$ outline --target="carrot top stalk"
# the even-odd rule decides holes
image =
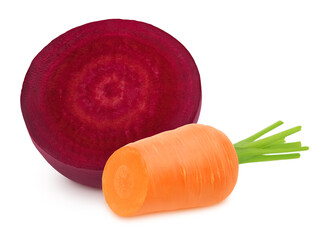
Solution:
[[[258,140],[257,139],[281,125],[284,123],[281,121],[279,121],[245,139],[241,141],[234,144],[234,147],[237,153],[240,164],[244,163],[257,162],[279,160],[299,158],[300,154],[295,152],[307,150],[310,148],[305,146],[303,147],[301,146],[301,142],[295,142],[287,143],[285,140],[286,137],[300,131],[301,130],[301,126],[294,127],[290,129],[281,132],[268,137],[263,138]],[[276,154],[281,153],[283,154]]]

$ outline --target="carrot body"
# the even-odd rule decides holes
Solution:
[[[108,160],[104,170],[102,182],[105,199],[112,210],[117,214],[123,216],[139,215],[147,213],[205,206],[211,205],[219,202],[226,198],[232,191],[236,183],[238,175],[238,159],[236,151],[229,139],[221,131],[209,126],[198,124],[190,124],[173,130],[164,132],[129,144],[117,150]]]
[[[112,210],[117,214],[123,216],[141,215],[145,213],[180,209],[198,207],[211,205],[219,202],[226,198],[232,191],[236,183],[238,175],[238,164],[299,158],[300,154],[296,152],[308,150],[310,148],[301,146],[301,142],[285,142],[286,137],[301,130],[301,125],[264,138],[259,138],[281,125],[283,121],[278,121],[253,135],[233,145],[227,137],[220,131],[212,127],[199,124],[191,124],[131,143],[117,150],[108,160],[103,173],[102,185],[106,201]]]

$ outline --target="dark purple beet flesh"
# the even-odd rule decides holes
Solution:
[[[151,25],[137,21],[113,19],[90,23],[73,29],[61,35],[46,46],[34,59],[26,75],[21,94],[21,106],[24,119],[31,138],[38,150],[55,169],[65,176],[79,183],[95,187],[101,187],[101,178],[103,169],[108,158],[115,150],[131,142],[190,123],[197,122],[199,116],[201,103],[201,89],[199,72],[193,59],[187,50],[174,38],[165,32]]]

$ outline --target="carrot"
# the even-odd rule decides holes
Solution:
[[[263,139],[255,141],[255,140],[283,123],[280,121],[248,138],[233,145],[226,135],[213,127],[199,124],[191,124],[169,131],[164,132],[129,144],[115,151],[108,160],[103,173],[102,183],[104,196],[109,207],[117,214],[121,216],[129,216],[155,212],[198,207],[213,205],[222,201],[231,193],[237,181],[239,163],[255,162],[296,158],[300,157],[299,153],[285,154],[272,154],[277,153],[295,152],[309,149],[306,147],[301,147],[301,143],[297,142],[291,143],[285,143],[284,137],[299,131],[302,127],[296,127]]]

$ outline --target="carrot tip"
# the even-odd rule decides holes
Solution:
[[[102,185],[104,194],[106,201],[110,207],[117,215],[124,216],[128,216],[135,215],[143,205],[147,193],[148,185],[148,178],[146,166],[140,155],[134,148],[128,147],[123,147],[116,151],[108,160],[102,178]]]

